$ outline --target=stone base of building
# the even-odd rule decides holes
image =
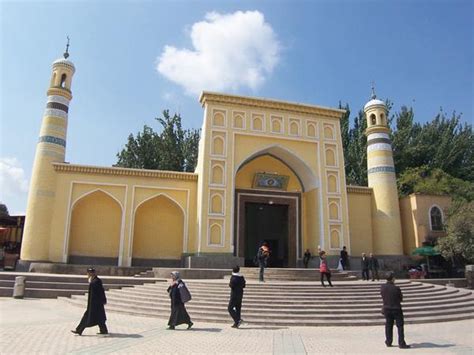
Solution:
[[[16,271],[43,273],[54,274],[67,274],[86,275],[87,269],[92,265],[88,264],[81,265],[75,264],[52,263],[44,262],[19,261],[19,266],[21,263],[21,269],[17,266]],[[122,267],[110,265],[93,265],[99,275],[116,276],[133,276],[141,272],[149,270],[149,267]]]
[[[199,268],[222,269],[232,269],[235,265],[244,266],[244,257],[237,257],[231,254],[201,254],[197,255],[190,255],[184,257],[184,268]]]

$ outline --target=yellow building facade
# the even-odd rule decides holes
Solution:
[[[402,239],[402,226],[393,165],[385,107],[381,101],[372,99],[366,106],[368,121],[368,151],[369,187],[346,186],[340,124],[344,110],[281,101],[208,92],[203,92],[200,98],[204,113],[197,167],[194,173],[189,173],[76,165],[64,162],[65,153],[68,105],[72,97],[71,85],[75,67],[66,57],[54,62],[51,82],[33,169],[21,258],[23,262],[39,261],[78,264],[104,264],[122,266],[228,267],[235,264],[250,265],[259,245],[266,240],[271,246],[274,266],[296,267],[301,265],[304,251],[308,249],[315,254],[319,246],[331,255],[338,255],[344,245],[352,255],[368,252],[390,256],[402,255],[410,241]]]

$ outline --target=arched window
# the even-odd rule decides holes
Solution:
[[[370,117],[372,126],[373,125],[377,124],[376,123],[376,118],[375,114],[371,114]]]
[[[64,88],[65,86],[66,80],[66,76],[67,78],[66,74],[62,74],[61,79],[60,86]]]
[[[437,207],[433,206],[430,211],[431,230],[434,231],[442,231],[443,229],[443,225],[442,214],[441,210]]]

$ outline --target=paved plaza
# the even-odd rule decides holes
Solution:
[[[386,348],[384,344],[384,327],[264,327],[247,324],[240,329],[232,329],[230,318],[228,324],[196,323],[192,330],[179,329],[172,331],[166,330],[167,314],[160,318],[139,317],[109,312],[107,316],[110,335],[105,337],[97,335],[98,327],[87,328],[82,336],[73,335],[70,330],[75,328],[81,317],[84,309],[70,305],[61,300],[51,299],[30,299],[18,300],[10,298],[0,298],[1,323],[0,328],[0,354],[108,354],[112,353],[127,354],[173,353],[178,354],[248,354],[370,354],[407,352],[411,353],[454,354],[474,354],[474,320],[415,325],[406,325],[406,339],[412,345],[412,349],[402,350],[396,347]]]

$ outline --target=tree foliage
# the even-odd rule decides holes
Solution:
[[[359,111],[357,116],[353,120],[353,126],[350,125],[350,109],[348,105],[343,106],[339,102],[339,108],[347,110],[341,121],[341,131],[344,153],[345,168],[347,184],[353,185],[366,186],[367,184],[367,148],[366,150],[367,139],[365,135],[365,130],[367,126],[366,120],[363,111]]]
[[[192,129],[182,129],[181,117],[178,113],[170,117],[169,110],[165,110],[162,117],[155,118],[161,125],[161,133],[155,132],[150,126],[144,125],[142,132],[137,133],[136,137],[132,134],[129,135],[128,140],[121,152],[117,154],[118,160],[116,166],[130,168],[164,170],[193,172],[197,163],[198,151],[198,146],[200,135],[200,130]]]
[[[459,202],[454,204],[448,216],[446,226],[447,236],[438,239],[437,249],[439,250],[443,257],[447,259],[460,258],[466,263],[474,263],[474,201],[468,202]]]
[[[474,183],[472,182],[453,177],[439,168],[431,170],[427,165],[414,168],[408,168],[397,178],[398,189],[401,196],[405,196],[414,193],[420,193],[436,195],[451,195],[455,200],[474,201]]]
[[[7,207],[4,203],[0,203],[0,217],[5,217],[9,216],[9,212]]]

